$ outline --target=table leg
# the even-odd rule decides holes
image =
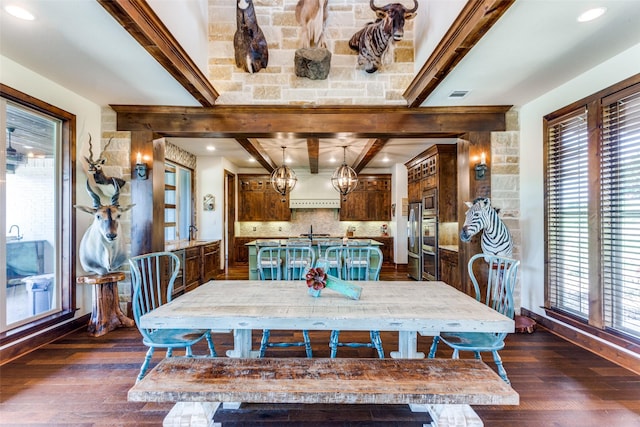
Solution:
[[[399,331],[398,338],[398,351],[394,351],[390,353],[392,358],[403,359],[420,359],[425,358],[425,354],[422,352],[417,352],[417,331]]]
[[[234,350],[228,350],[226,354],[227,357],[236,358],[257,358],[259,355],[259,351],[252,351],[252,329],[234,329]]]

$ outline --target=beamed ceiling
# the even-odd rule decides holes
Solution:
[[[497,131],[505,129],[504,113],[508,110],[508,106],[477,108],[422,108],[418,107],[512,4],[514,0],[474,0],[468,1],[446,35],[403,94],[408,107],[275,107],[253,106],[238,107],[216,106],[217,90],[198,68],[163,24],[148,4],[130,0],[97,0],[205,109],[111,105],[118,114],[118,130],[141,131],[152,131],[156,137],[195,138],[233,138],[263,167],[270,172],[279,165],[280,159],[273,159],[262,145],[260,139],[305,139],[310,173],[318,173],[321,153],[320,139],[333,140],[332,144],[359,150],[348,160],[357,172],[361,172],[391,139],[452,139],[471,131]]]

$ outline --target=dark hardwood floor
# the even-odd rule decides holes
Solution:
[[[78,331],[5,365],[0,368],[0,426],[159,426],[172,405],[127,402],[127,391],[133,385],[146,351],[136,328],[116,330],[100,338],[90,338],[84,330]],[[520,395],[520,406],[474,407],[486,426],[507,426],[628,427],[640,425],[640,377],[562,339],[542,329],[532,334],[511,334],[501,355],[514,388]],[[344,405],[243,405],[237,410],[219,410],[216,416],[224,427],[259,426],[420,426],[429,420],[427,414],[413,413],[406,406]],[[328,357],[328,333],[312,331],[311,338],[314,344],[314,357]],[[233,345],[232,334],[213,334],[218,354],[222,354]],[[266,357],[286,356],[305,357],[303,348],[270,349]],[[339,357],[375,357],[373,350],[340,348]],[[406,271],[384,268],[381,278],[385,280],[406,280]],[[398,340],[395,333],[382,333],[387,354]],[[232,268],[226,276],[232,280],[246,277],[246,268]],[[419,350],[428,351],[432,339],[418,336]],[[451,352],[441,345],[437,357],[450,357]],[[299,332],[275,332],[284,337],[295,335],[300,341]],[[163,352],[157,352],[152,363],[156,363],[162,358]],[[204,346],[195,348],[196,354],[206,354]],[[358,333],[343,333],[362,340]],[[258,342],[259,338],[257,330],[253,341]],[[494,367],[489,357],[487,365]]]

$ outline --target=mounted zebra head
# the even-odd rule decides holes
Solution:
[[[483,253],[508,257],[512,257],[513,244],[512,237],[507,227],[498,215],[498,211],[491,206],[489,198],[476,198],[473,203],[465,202],[468,208],[460,236],[461,241],[465,242],[469,242],[474,235],[483,230],[481,245]]]

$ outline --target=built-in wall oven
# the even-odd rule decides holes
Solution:
[[[437,198],[437,189],[432,189],[423,192],[423,205],[421,226],[422,230],[421,234],[422,238],[422,280],[439,280],[438,238]]]

